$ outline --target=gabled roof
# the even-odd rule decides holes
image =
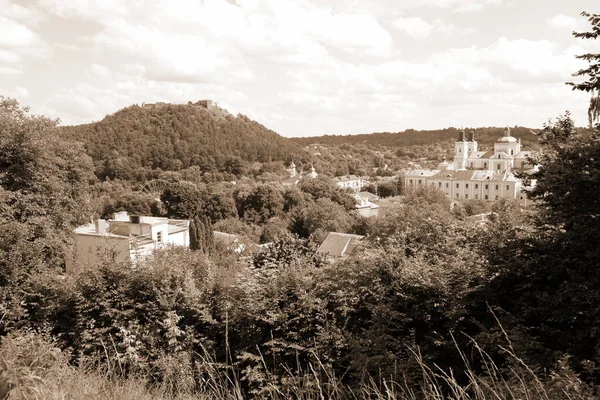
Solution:
[[[506,152],[502,151],[499,151],[495,153],[489,158],[496,159],[511,159],[514,157],[509,156]],[[497,156],[499,155],[500,157]]]
[[[469,170],[449,170],[447,171],[441,171],[433,177],[434,179],[447,180],[470,180],[472,177],[474,172]]]
[[[405,176],[414,177],[428,177],[433,176],[439,173],[441,171],[439,170],[425,170],[421,169],[419,170],[410,170],[406,171]]]
[[[469,160],[474,159],[486,159],[491,157],[493,153],[493,151],[489,150],[487,151],[481,151],[473,152],[469,158]]]
[[[356,247],[365,236],[334,232],[330,232],[327,237],[318,249],[317,253],[329,255],[335,257],[341,257],[345,255],[349,255],[353,253]]]

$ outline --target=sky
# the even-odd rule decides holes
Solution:
[[[401,131],[407,129],[439,129],[447,127],[522,126],[538,128],[569,109],[578,125],[585,126],[589,94],[572,91],[564,82],[572,80],[571,74],[587,65],[574,55],[600,51],[600,43],[572,37],[571,31],[590,29],[588,21],[579,15],[583,11],[599,13],[600,9],[592,9],[595,0],[165,0],[0,0],[0,95],[15,98],[34,112],[61,119],[62,124],[78,124],[101,120],[106,115],[133,104],[161,101],[175,103],[211,99],[233,114],[242,113],[286,137]]]

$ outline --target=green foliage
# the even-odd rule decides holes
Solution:
[[[224,112],[204,109],[200,107],[187,105],[170,105],[147,110],[138,106],[130,106],[106,117],[101,121],[95,123],[62,128],[63,137],[84,142],[88,154],[94,159],[97,175],[101,178],[136,180],[148,170],[178,171],[197,166],[205,173],[226,173],[221,178],[234,178],[246,172],[246,162],[259,162],[287,160],[297,152],[296,145],[261,125],[241,115],[234,117]]]
[[[590,126],[596,121],[600,119],[600,53],[588,53],[576,56],[576,58],[587,61],[590,65],[587,68],[581,69],[572,75],[576,77],[587,77],[586,81],[578,83],[568,82],[567,84],[572,86],[574,90],[579,90],[591,93],[591,97],[588,112],[589,122]],[[597,39],[600,35],[600,14],[592,14],[582,11],[581,15],[587,18],[592,27],[590,31],[578,32],[573,32],[573,35],[578,38],[591,39]]]
[[[183,219],[189,219],[203,212],[206,196],[206,192],[202,190],[195,185],[183,182],[181,183],[172,183],[165,189],[161,195],[161,200],[170,218]]]
[[[283,213],[284,201],[281,189],[271,184],[259,184],[252,187],[237,190],[235,194],[237,207],[239,216],[246,221],[257,224],[264,224],[271,218],[281,215]]]
[[[383,198],[395,196],[399,194],[398,191],[397,185],[393,182],[382,182],[377,184],[377,195]]]
[[[0,96],[0,224],[2,228],[0,235],[0,286],[16,284],[28,275],[45,268],[61,268],[68,240],[74,224],[87,217],[90,211],[87,190],[93,179],[91,161],[80,145],[60,139],[57,134],[57,121],[41,116],[32,115],[14,100]]]
[[[321,243],[330,231],[348,233],[352,222],[350,216],[343,206],[327,198],[319,198],[319,199],[306,205],[304,208],[295,210],[292,214],[291,232],[301,237],[306,238],[310,237],[315,243]]]
[[[349,211],[354,209],[356,204],[355,199],[338,186],[331,182],[328,178],[319,177],[316,179],[304,179],[299,183],[298,188],[303,192],[311,196],[311,197],[315,202],[319,199],[328,199],[342,206]]]

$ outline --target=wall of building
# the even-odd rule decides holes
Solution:
[[[168,235],[168,243],[171,244],[181,246],[189,246],[189,231],[186,230]]]
[[[75,248],[73,254],[66,259],[66,272],[71,273],[75,271],[97,263],[104,257],[108,257],[116,262],[122,262],[130,259],[130,247],[128,238],[120,238],[102,235],[84,234],[78,234],[76,240]]]

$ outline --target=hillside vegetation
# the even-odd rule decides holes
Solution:
[[[398,132],[378,132],[369,134],[349,135],[327,135],[316,137],[293,138],[292,140],[300,144],[305,145],[316,143],[328,145],[355,144],[365,144],[400,148],[404,147],[426,145],[430,145],[454,142],[459,134],[459,129],[451,127],[449,128],[434,130],[419,130],[409,129]],[[494,142],[504,134],[504,128],[492,127],[483,127],[479,128],[467,129],[475,132],[475,137],[480,145],[491,147]],[[538,141],[536,136],[529,128],[521,127],[511,127],[511,134],[516,137],[521,139],[524,146],[527,147],[536,146]]]
[[[184,105],[169,105],[152,109],[147,109],[133,105],[106,117],[99,122],[61,128],[63,138],[83,142],[87,153],[94,161],[97,175],[102,179],[133,179],[135,174],[142,174],[146,171],[159,169],[167,171],[177,171],[197,165],[204,172],[224,171],[236,174],[245,162],[261,162],[291,159],[298,149],[296,144],[242,115],[233,116],[220,109],[211,110],[196,106]]]

